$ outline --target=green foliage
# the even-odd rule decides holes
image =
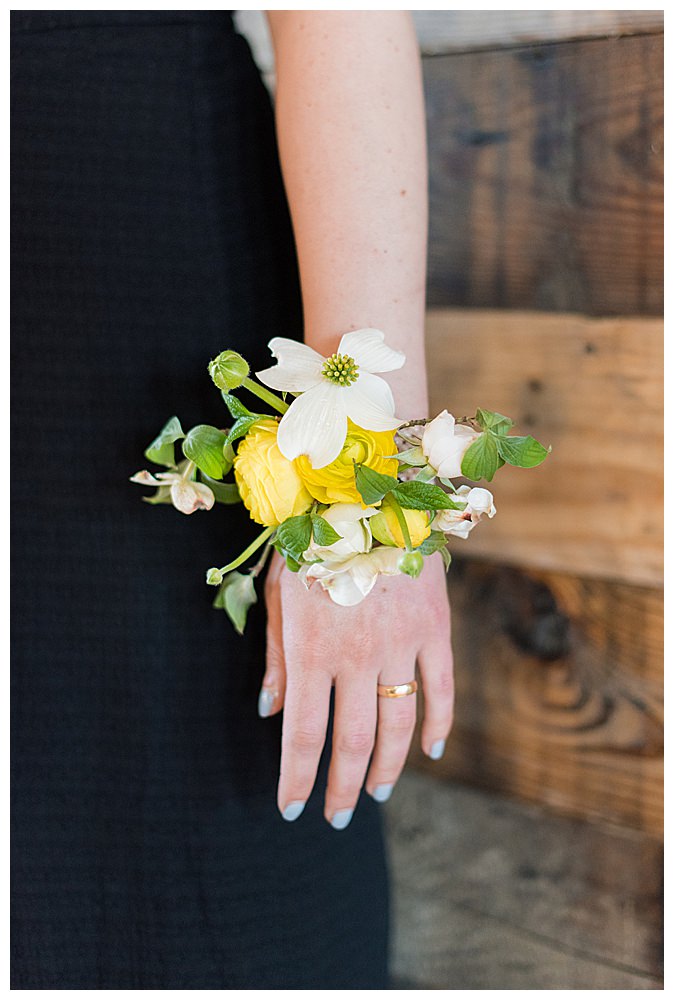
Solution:
[[[355,463],[355,473],[356,487],[366,505],[376,504],[388,493],[398,485],[398,480],[393,477],[379,473],[362,464]]]
[[[420,552],[424,555],[429,555],[446,547],[447,543],[447,539],[444,533],[440,531],[431,531],[430,535],[418,547],[416,551]]]
[[[172,416],[155,439],[144,452],[145,457],[153,463],[171,468],[175,468],[174,442],[185,437],[178,417]]]
[[[236,483],[226,483],[216,480],[201,472],[200,477],[202,482],[210,488],[214,495],[216,503],[228,505],[232,505],[242,501]]]
[[[249,414],[250,415],[238,417],[226,436],[226,444],[229,448],[237,440],[245,436],[254,425],[261,420],[268,419],[272,419],[263,415]]]
[[[322,546],[328,546],[341,539],[342,537],[326,519],[316,514],[311,514],[311,520],[313,531],[313,538],[316,544]]]
[[[223,431],[209,425],[198,425],[189,431],[182,444],[184,456],[193,461],[199,470],[211,478],[218,480],[232,467],[225,454],[225,448],[227,436]]]
[[[391,491],[403,508],[421,510],[462,509],[466,504],[458,505],[437,485],[415,481],[400,483]]]
[[[526,468],[534,467],[540,464],[546,457],[549,452],[543,445],[530,435],[525,436],[499,436],[496,440],[497,449],[501,458],[510,465]]]
[[[296,561],[300,561],[303,553],[308,547],[311,541],[312,531],[312,520],[309,514],[303,514],[288,519],[279,526],[276,532],[276,541],[283,551],[284,555],[289,555]]]
[[[498,468],[504,464],[498,452],[495,439],[496,434],[486,430],[469,447],[464,454],[461,465],[462,475],[473,481],[477,481],[483,478],[490,482]]]
[[[238,634],[243,634],[249,609],[257,600],[254,583],[254,578],[248,573],[243,574],[237,571],[232,571],[225,576],[221,583],[212,607],[224,610],[232,622]]]

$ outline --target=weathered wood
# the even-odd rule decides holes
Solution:
[[[422,53],[432,55],[468,50],[595,37],[611,37],[663,31],[664,11],[558,10],[492,10],[488,11],[466,10],[434,10],[430,11],[414,11],[413,15]]]
[[[428,304],[518,308],[581,312],[594,315],[655,314],[662,313],[663,75],[662,35],[651,35],[436,57],[424,60],[430,156],[430,230]]]
[[[412,762],[438,776],[459,780],[546,805],[568,815],[611,822],[661,836],[663,827],[662,779],[663,751],[662,686],[663,644],[663,591],[539,571],[526,572],[507,567],[496,567],[473,560],[455,559],[448,573],[456,680],[456,718],[443,760],[435,763],[413,750]]]
[[[451,550],[458,554],[656,586],[663,580],[663,327],[659,319],[595,320],[573,315],[466,310],[431,310],[426,321],[432,413],[447,407],[457,415],[474,413],[477,406],[487,406],[516,419],[515,433],[532,433],[553,450],[542,465],[532,471],[502,467],[489,485],[494,494],[498,514],[476,526],[467,540],[455,539]]]
[[[441,783],[407,771],[385,809],[393,887],[394,934],[392,957],[399,988],[476,989],[662,989],[662,846],[649,837],[548,815],[542,809],[523,805],[477,791]]]

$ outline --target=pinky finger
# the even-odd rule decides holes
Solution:
[[[424,693],[424,717],[422,726],[421,741],[423,751],[432,759],[439,759],[444,753],[446,740],[452,725],[454,708],[454,683],[453,658],[449,632],[446,637],[439,639],[423,648],[418,655],[418,661]]]

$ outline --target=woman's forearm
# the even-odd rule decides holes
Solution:
[[[425,117],[419,52],[413,24],[409,12],[327,11],[267,11],[277,61],[276,124],[282,169],[298,251],[305,324],[305,340],[323,355],[334,352],[342,332],[368,326],[383,330],[390,345],[405,352],[408,360],[402,371],[386,374],[396,398],[396,413],[405,418],[427,415],[428,409],[423,337],[424,325],[428,204]]]

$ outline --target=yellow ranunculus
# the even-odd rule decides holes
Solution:
[[[354,469],[354,460],[367,466],[382,474],[396,477],[398,468],[398,459],[383,457],[397,454],[394,438],[394,431],[375,432],[361,428],[349,421],[345,442],[339,456],[330,464],[318,469],[313,468],[307,455],[303,455],[295,459],[296,466],[305,485],[313,498],[324,504],[357,502],[366,507],[356,488]]]
[[[373,536],[383,544],[396,546],[401,548],[405,546],[402,530],[394,509],[387,502],[386,498],[383,499],[380,513],[370,518],[369,523]],[[403,512],[408,529],[412,545],[415,549],[430,535],[431,529],[428,514],[424,511],[403,508]]]
[[[313,500],[304,485],[293,462],[285,458],[280,451],[276,441],[279,423],[270,419],[255,424],[241,442],[234,460],[234,474],[242,500],[254,521],[268,527],[275,527],[290,517],[299,515],[307,511]]]

